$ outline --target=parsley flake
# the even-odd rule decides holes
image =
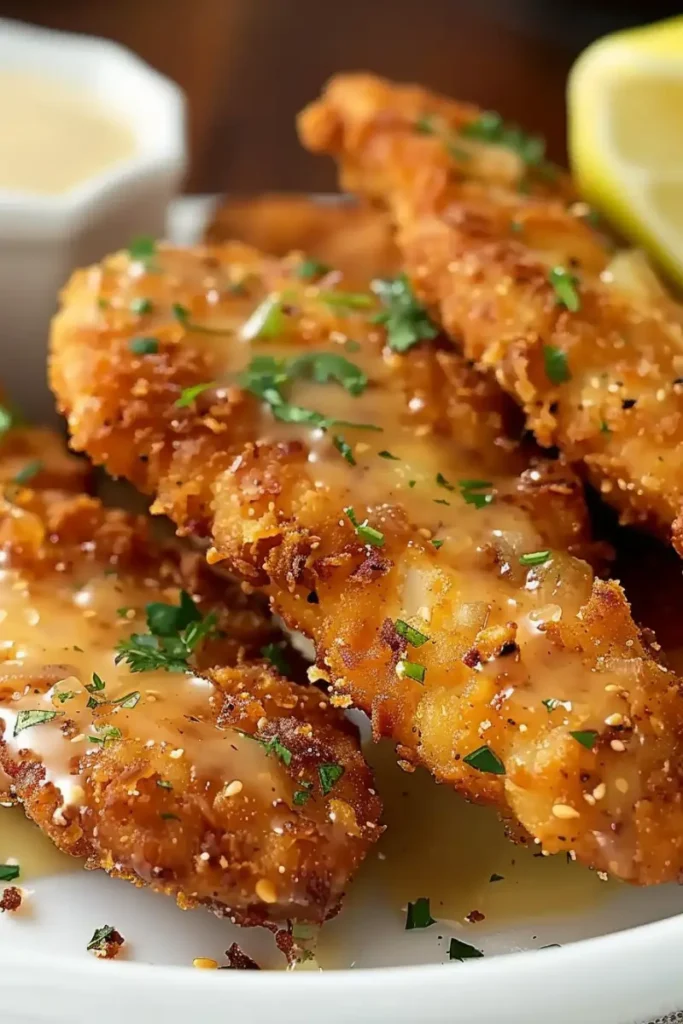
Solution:
[[[44,464],[42,460],[37,459],[29,462],[23,466],[21,470],[17,473],[13,479],[13,483],[20,485],[24,485],[28,483],[43,470]]]
[[[204,640],[212,636],[216,630],[216,617],[213,612],[203,617],[189,594],[182,590],[179,607],[158,602],[146,606],[148,633],[136,634],[118,644],[116,662],[126,661],[131,672],[142,672],[162,669],[171,672],[189,672],[189,658]]]
[[[554,345],[543,345],[543,351],[545,372],[547,377],[552,383],[557,384],[565,383],[571,379],[571,373],[569,369],[566,353]]]
[[[406,918],[405,930],[413,930],[426,928],[437,922],[431,915],[430,908],[430,898],[420,897],[414,903],[408,902]]]
[[[373,316],[372,322],[384,325],[387,333],[388,346],[393,350],[402,353],[421,341],[432,340],[438,336],[439,331],[429,317],[425,309],[418,301],[414,295],[406,274],[400,274],[397,278],[384,280],[378,279],[373,282],[372,287],[387,309]]]
[[[183,389],[180,396],[174,404],[176,408],[185,408],[191,405],[200,394],[211,388],[216,386],[217,381],[211,381],[202,383]]]
[[[486,773],[501,775],[506,774],[505,767],[503,763],[496,753],[489,747],[485,745],[466,755],[463,759],[464,763],[477,770]]]
[[[436,481],[437,485],[446,489],[450,491],[455,491],[455,486],[446,479],[443,474],[439,472],[436,477]]]
[[[389,460],[400,461],[400,458],[394,455],[387,450],[383,450],[378,453],[379,457]]]
[[[499,113],[492,111],[485,111],[477,118],[461,128],[460,132],[463,136],[487,143],[502,146],[515,152],[527,167],[541,168],[545,163],[545,143],[542,137],[527,134],[515,125],[507,125]]]
[[[312,783],[306,782],[301,782],[300,784],[302,788],[294,792],[293,797],[293,802],[295,806],[301,806],[305,805],[311,796]]]
[[[76,695],[76,691],[63,691],[61,692],[55,692],[54,696],[62,705],[69,700],[73,699]]]
[[[122,737],[122,733],[120,729],[114,726],[106,724],[96,724],[92,727],[96,730],[94,735],[88,735],[88,741],[92,743],[99,744],[103,747],[118,740]]]
[[[94,672],[92,678],[92,683],[85,686],[86,692],[93,693],[101,691],[105,689],[105,684],[99,675]]]
[[[578,742],[588,750],[592,750],[599,733],[595,730],[579,730],[577,731],[570,731],[570,735]]]
[[[552,713],[558,706],[563,706],[563,702],[561,700],[554,698],[549,698],[541,701],[542,705],[546,707],[548,713]]]
[[[262,656],[270,662],[281,674],[286,675],[291,671],[289,664],[284,652],[284,644],[272,642],[262,647],[260,652]]]
[[[149,314],[153,308],[153,303],[149,298],[139,297],[132,300],[129,307],[131,312],[137,315],[142,315]]]
[[[148,270],[157,253],[157,248],[155,239],[151,236],[147,235],[142,235],[133,239],[128,247],[128,253],[132,260],[142,263]]]
[[[502,880],[504,880],[504,876],[501,875],[496,873],[492,873],[490,877],[489,882],[492,883],[498,882]]]
[[[411,679],[423,685],[426,674],[426,666],[403,659],[398,662],[397,671],[400,667],[400,675]]]
[[[493,501],[494,496],[489,489],[493,487],[493,483],[490,481],[475,479],[465,479],[457,481],[461,496],[467,504],[472,504],[475,508],[480,509],[485,507]]]
[[[0,864],[0,882],[10,882],[16,880],[20,874],[20,866],[17,864]]]
[[[132,338],[129,343],[129,350],[134,354],[138,355],[155,354],[158,352],[159,344],[158,339],[151,337],[141,337]]]
[[[401,619],[397,619],[394,624],[397,633],[406,640],[412,647],[420,647],[429,640],[429,637],[407,623]]]
[[[437,550],[441,548],[445,542],[444,539],[433,539],[432,538],[431,543]]]
[[[327,763],[318,766],[318,775],[321,789],[324,796],[328,795],[339,780],[343,776],[345,769],[342,765],[334,763]]]
[[[330,272],[332,268],[326,264],[311,257],[305,259],[294,268],[294,274],[299,278],[303,280],[310,280],[314,278],[323,276]]]
[[[577,277],[569,271],[563,266],[558,265],[549,270],[549,280],[555,292],[557,303],[564,306],[568,310],[574,313],[579,311],[581,304],[579,293],[577,289],[578,281]]]
[[[435,133],[436,130],[433,115],[422,115],[414,122],[414,127],[417,132],[421,134],[426,134],[430,135]]]
[[[359,523],[356,517],[353,507],[349,506],[344,508],[344,512],[352,524],[357,535],[364,543],[377,547],[384,547],[385,539],[383,533],[368,525],[367,518],[363,523]]]
[[[11,410],[4,405],[0,405],[0,436],[2,436],[8,432],[14,424],[14,417]]]
[[[274,293],[265,298],[257,307],[242,327],[241,333],[243,338],[248,341],[259,340],[273,340],[283,333],[286,323],[286,318],[283,308],[283,302],[280,294]]]
[[[20,710],[17,715],[14,728],[13,735],[15,737],[25,729],[51,721],[55,718],[64,714],[63,712],[59,712],[46,710]]]
[[[456,938],[451,938],[449,946],[449,960],[454,960],[462,962],[466,959],[475,958],[480,958],[484,956],[483,952],[471,945]]]
[[[351,447],[344,439],[341,435],[334,435],[332,439],[335,447],[343,457],[351,466],[355,466],[357,464]]]
[[[113,943],[117,945],[121,945],[121,937],[114,927],[106,925],[96,929],[89,943],[86,947],[88,951],[93,951],[97,954],[102,954],[106,952],[108,944]]]
[[[545,563],[550,557],[550,550],[544,550],[522,554],[519,558],[519,563],[523,566],[537,566]]]

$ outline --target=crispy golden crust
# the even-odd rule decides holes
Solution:
[[[26,811],[62,851],[86,858],[86,865],[174,896],[181,907],[205,906],[242,924],[270,924],[292,918],[320,922],[337,911],[347,881],[380,830],[379,803],[354,730],[316,689],[287,682],[258,657],[262,645],[277,638],[261,600],[245,597],[237,584],[214,578],[199,555],[155,548],[143,521],[83,496],[44,494],[23,490],[0,509],[0,537],[4,574],[1,584],[3,661],[0,677],[0,762]],[[133,673],[112,661],[116,642],[145,627],[142,618],[148,601],[177,603],[178,587],[186,587],[205,610],[214,609],[221,634],[200,648],[194,675],[163,672]],[[16,731],[22,712],[55,715]],[[94,672],[104,681],[104,689],[93,688]]]
[[[347,280],[362,284],[374,277],[390,275],[398,269],[399,259],[393,236],[393,229],[389,213],[339,197],[318,201],[309,196],[286,193],[276,193],[244,199],[226,199],[216,212],[206,234],[206,243],[215,244],[238,240],[272,255],[283,256],[295,250],[299,250],[331,267],[339,269]]]
[[[156,510],[170,515],[183,531],[211,538],[210,558],[267,590],[281,615],[316,641],[318,678],[328,681],[337,704],[355,703],[371,714],[375,734],[394,737],[403,762],[423,765],[470,798],[490,802],[524,826],[546,851],[571,850],[588,863],[640,884],[678,878],[683,866],[682,758],[683,710],[678,680],[656,664],[636,628],[620,586],[596,581],[588,564],[567,554],[566,548],[589,535],[580,490],[564,466],[528,467],[524,453],[504,437],[502,399],[437,339],[400,355],[388,348],[370,297],[341,314],[342,292],[331,300],[334,282],[301,286],[288,264],[276,265],[245,249],[161,250],[147,275],[121,254],[71,279],[53,329],[51,378],[78,447],[156,496]],[[352,398],[334,383],[297,382],[290,397],[298,409],[324,409],[326,416],[383,427],[381,434],[344,426],[352,464],[317,429],[280,423],[236,383],[235,372],[253,355],[301,356],[312,351],[348,355],[368,377],[368,385]],[[285,294],[276,337],[254,338],[254,308],[266,293],[269,304]],[[159,350],[140,359],[130,352],[130,339],[142,331],[159,339]],[[154,302],[155,315],[142,328],[125,311],[142,295]],[[176,405],[183,390],[202,382],[219,381],[187,405]],[[230,283],[249,277],[249,293],[236,297]],[[98,297],[109,299],[107,311],[98,313]],[[406,636],[399,619],[418,631]],[[176,305],[189,311],[178,323]],[[346,507],[361,526],[354,530]]]
[[[660,287],[647,287],[651,273],[624,273],[608,239],[585,221],[586,206],[566,203],[573,196],[566,176],[545,177],[509,150],[461,136],[462,126],[482,112],[415,88],[399,86],[365,75],[333,78],[322,99],[304,111],[299,121],[303,140],[311,149],[331,153],[339,160],[343,184],[389,205],[399,228],[398,242],[416,289],[469,358],[494,375],[502,387],[519,402],[540,444],[559,446],[571,462],[581,462],[604,498],[619,510],[623,521],[645,524],[682,550],[683,468],[683,335],[680,310]],[[551,270],[559,265],[575,276],[579,309],[566,309],[551,281]],[[415,124],[430,114],[438,129],[422,135]]]

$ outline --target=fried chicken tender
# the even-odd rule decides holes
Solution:
[[[271,925],[291,918],[320,923],[336,912],[349,878],[380,831],[380,805],[354,730],[316,688],[293,684],[276,673],[258,653],[266,642],[280,643],[263,601],[245,597],[237,584],[214,578],[200,554],[156,549],[143,519],[104,507],[92,497],[23,490],[0,506],[2,664],[0,668],[0,763],[26,812],[63,852],[86,858],[85,865],[174,896],[182,908],[202,906],[245,925]],[[129,659],[117,664],[115,653],[126,639],[146,658],[182,627],[200,629],[197,603],[216,617],[194,659],[144,669]],[[145,608],[149,624],[157,623],[155,634],[145,632]],[[179,587],[187,591],[179,606]]]
[[[334,77],[321,98],[303,112],[298,123],[303,141],[313,151],[330,153],[339,160],[343,186],[387,204],[398,227],[398,243],[414,287],[467,357],[494,377],[523,408],[529,426],[542,446],[558,445],[570,462],[584,464],[589,479],[626,522],[647,526],[683,551],[683,313],[646,267],[642,273],[624,253],[615,259],[612,240],[594,226],[589,208],[576,200],[568,177],[543,161],[540,144],[476,108],[454,102],[414,86],[401,86],[363,74]]]
[[[243,199],[227,199],[218,209],[206,233],[206,242],[214,244],[238,240],[270,254],[283,257],[294,250],[301,250],[310,257],[342,272],[346,280],[362,284],[374,277],[385,276],[398,270],[399,259],[393,236],[393,226],[388,213],[340,196],[318,199],[305,195],[275,193]]]
[[[278,263],[240,247],[187,250],[160,248],[148,269],[121,253],[71,278],[52,329],[51,379],[77,448],[156,496],[155,511],[174,518],[181,532],[210,540],[209,557],[267,593],[287,624],[313,638],[318,658],[310,676],[329,685],[333,703],[366,709],[376,737],[392,736],[406,771],[420,764],[471,799],[491,803],[548,851],[571,850],[584,862],[634,882],[653,883],[678,878],[683,868],[683,704],[679,680],[654,660],[618,583],[598,581],[589,565],[568,551],[588,543],[588,521],[580,485],[562,463],[528,465],[524,451],[505,438],[506,399],[493,381],[488,386],[436,333],[410,295],[390,293],[387,309],[372,292],[345,292],[333,277],[302,283],[296,258]],[[156,338],[155,350],[139,355],[135,337]],[[129,311],[142,297],[150,311],[141,323]]]

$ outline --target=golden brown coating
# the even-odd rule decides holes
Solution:
[[[86,865],[174,896],[181,907],[205,906],[242,924],[271,924],[291,919],[321,922],[337,911],[346,883],[378,834],[379,803],[354,730],[316,688],[293,684],[278,675],[258,653],[266,642],[279,641],[262,600],[245,597],[237,584],[214,578],[199,554],[156,549],[143,519],[105,508],[91,497],[22,490],[0,506],[1,579],[0,762],[27,813],[63,852],[86,858]],[[213,631],[188,659],[174,648],[170,668],[147,666],[150,649],[165,651],[201,619],[199,609],[215,616]],[[132,635],[143,664],[114,660],[117,651]],[[180,606],[191,613],[182,623],[175,618]],[[190,594],[179,606],[180,587]]]
[[[393,227],[388,213],[341,196],[320,198],[288,193],[275,193],[241,199],[226,199],[218,209],[206,233],[206,242],[215,244],[238,240],[272,255],[283,256],[298,249],[308,256],[342,272],[346,280],[362,284],[374,277],[390,275],[398,269],[399,259],[393,236]]]
[[[318,653],[314,676],[329,683],[334,702],[368,710],[376,736],[392,736],[406,769],[421,764],[471,798],[489,802],[523,825],[546,851],[573,850],[581,860],[631,881],[650,883],[677,878],[683,869],[683,706],[678,679],[654,662],[618,584],[598,582],[588,564],[567,553],[569,545],[587,543],[587,520],[580,487],[562,464],[527,466],[524,453],[502,434],[506,405],[495,383],[489,388],[439,339],[407,344],[435,333],[404,289],[386,310],[371,293],[344,293],[333,280],[300,281],[295,260],[278,264],[241,247],[158,251],[147,270],[123,253],[73,276],[53,327],[51,378],[78,448],[156,496],[155,510],[173,517],[181,531],[211,538],[210,558],[266,590],[287,622],[313,638]],[[153,352],[136,355],[139,334],[157,339]],[[128,310],[145,298],[150,307],[142,324]],[[376,319],[389,312],[388,334]]]
[[[586,204],[574,203],[569,179],[543,162],[540,150],[478,110],[414,87],[397,85],[365,75],[342,75],[332,80],[320,100],[300,115],[301,137],[310,148],[337,156],[344,186],[388,204],[399,229],[398,242],[415,288],[468,358],[491,373],[524,410],[528,424],[542,445],[558,445],[571,462],[582,462],[601,495],[618,509],[623,521],[645,524],[683,551],[683,365],[683,312],[654,280],[652,273],[623,255],[615,260],[611,241],[591,224]]]

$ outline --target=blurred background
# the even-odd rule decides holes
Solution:
[[[296,141],[292,119],[331,73],[343,69],[370,69],[399,79],[413,80],[499,111],[547,138],[551,158],[563,161],[565,132],[564,89],[567,72],[575,56],[588,43],[606,32],[681,12],[682,3],[587,0],[344,0],[335,4],[321,0],[0,0],[0,15],[46,26],[99,35],[121,42],[183,87],[189,99],[191,164],[186,191],[249,193],[265,190],[333,190],[333,167],[302,152]]]

